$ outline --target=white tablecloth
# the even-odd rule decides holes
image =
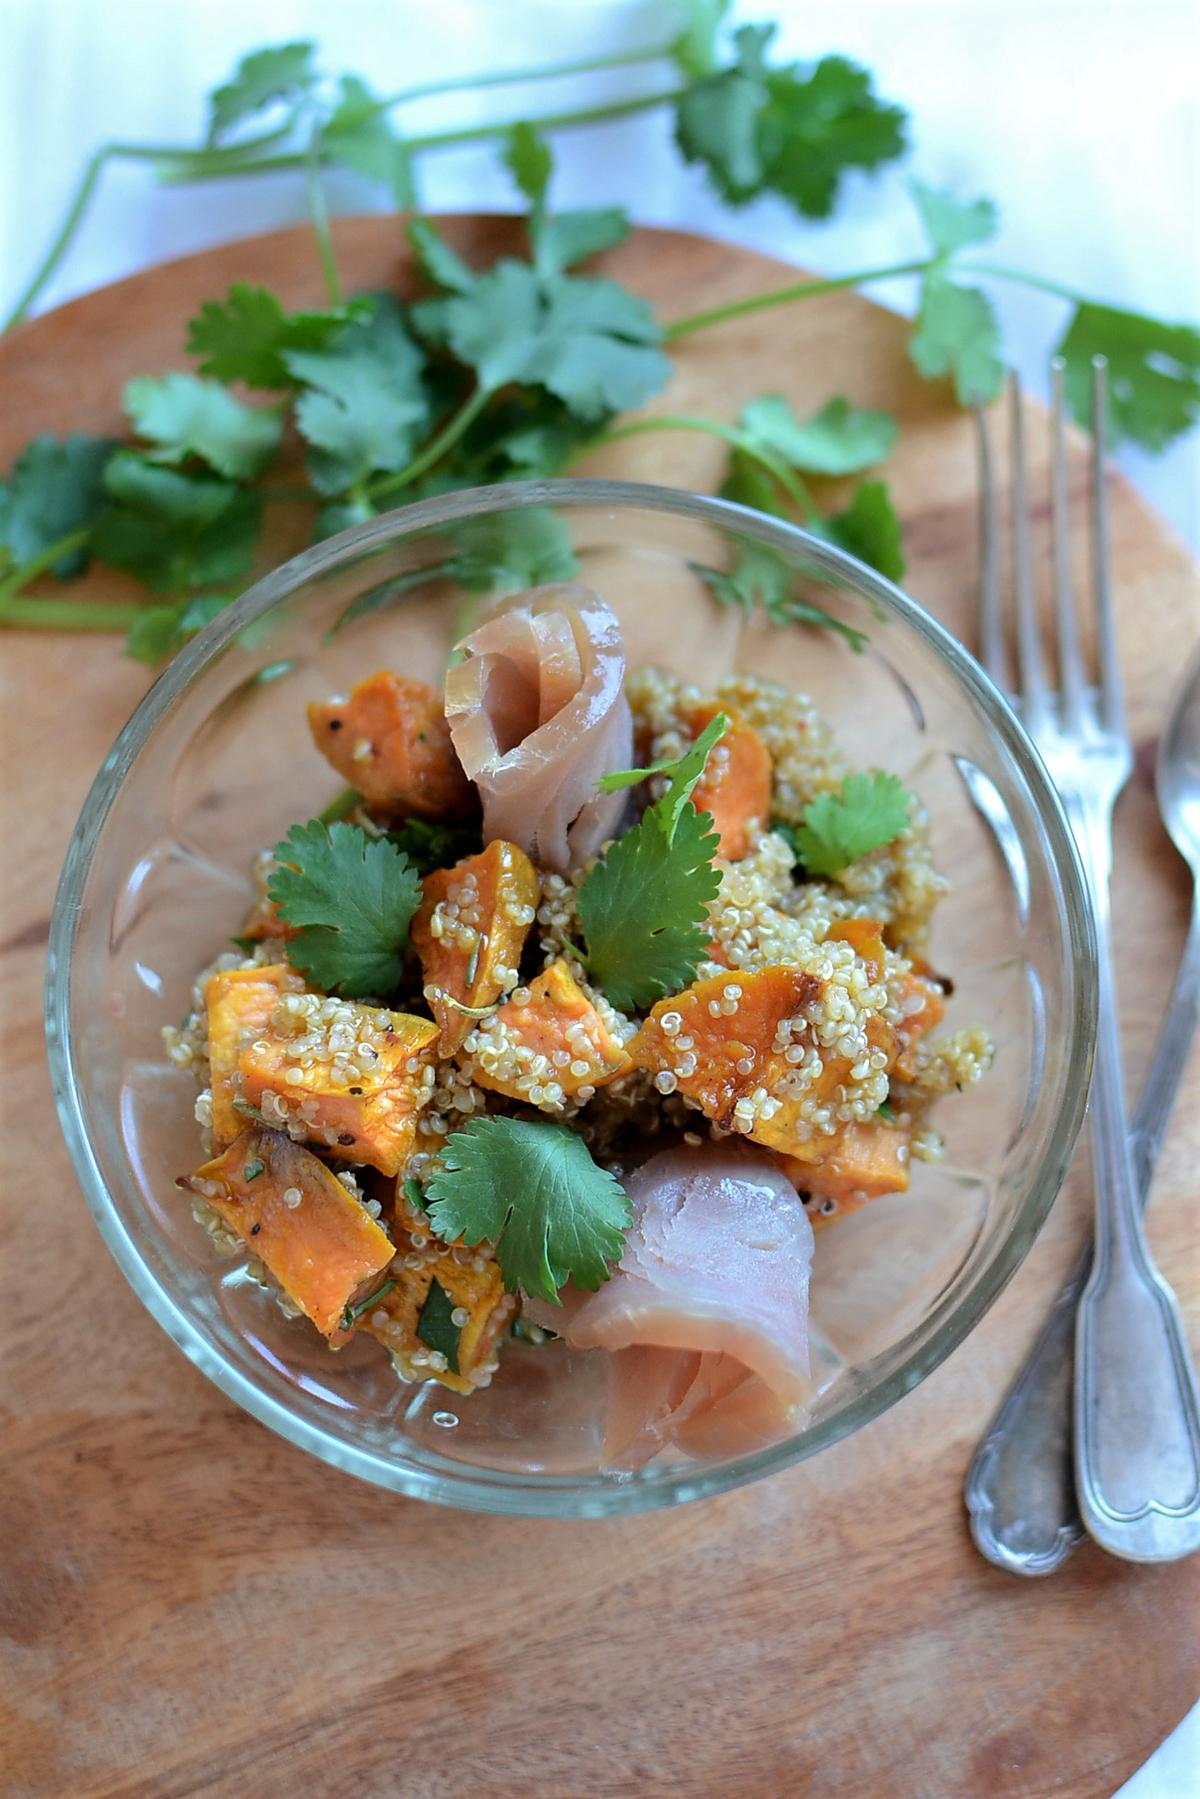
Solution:
[[[882,92],[912,110],[915,173],[969,196],[987,192],[1002,206],[997,260],[1058,276],[1095,297],[1181,319],[1196,315],[1200,288],[1200,6],[1190,0],[872,0],[737,0],[737,19],[779,18],[783,48],[802,59],[836,49],[870,65]],[[0,310],[12,305],[57,225],[88,152],[105,140],[197,142],[205,94],[249,47],[303,37],[319,41],[327,68],[361,72],[380,93],[457,73],[541,63],[662,39],[671,27],[666,0],[280,0],[0,0]],[[722,206],[670,149],[668,120],[660,113],[560,137],[558,203],[624,202],[639,220],[707,231],[831,274],[889,264],[919,253],[920,239],[899,171],[850,182],[833,224],[806,224],[772,198],[736,212]],[[52,304],[156,261],[302,218],[305,207],[295,177],[161,190],[141,166],[110,168],[70,256],[41,303]],[[663,71],[648,68],[423,103],[409,118],[417,130],[598,101],[659,84]],[[1123,449],[1121,464],[1181,533],[1200,549],[1200,447],[1196,436],[1158,459]],[[423,160],[424,203],[437,210],[511,206],[513,193],[490,150],[462,149]],[[1030,386],[1044,391],[1046,357],[1066,311],[1061,302],[997,284],[994,290],[1013,360]],[[1184,1799],[1200,1793],[1200,1708],[1122,1792],[1126,1799]],[[360,211],[381,203],[377,191],[337,174],[328,183],[334,207]],[[899,283],[876,297],[911,310],[912,288]],[[786,353],[786,314],[778,314],[782,355]]]

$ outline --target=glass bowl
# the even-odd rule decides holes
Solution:
[[[922,1380],[973,1328],[1027,1253],[1064,1177],[1084,1111],[1094,1027],[1095,968],[1090,916],[1068,829],[1045,772],[1015,718],[973,660],[918,604],[854,560],[787,525],[717,499],[631,483],[562,479],[454,493],[409,506],[312,548],[259,582],[178,656],[140,704],[99,771],[69,846],[51,929],[46,1019],[56,1100],[76,1171],[104,1239],[138,1295],[181,1349],[236,1402],[289,1439],[341,1469],[408,1495],[482,1510],[582,1517],[662,1506],[725,1490],[805,1458],[866,1424]],[[932,961],[955,980],[945,1029],[983,1022],[998,1044],[995,1066],[978,1091],[942,1100],[934,1118],[947,1143],[944,1160],[914,1164],[912,1186],[820,1231],[812,1281],[813,1397],[801,1429],[772,1448],[715,1463],[660,1457],[638,1474],[613,1476],[599,1466],[606,1356],[511,1341],[493,1385],[463,1401],[437,1385],[401,1385],[379,1344],[358,1338],[335,1356],[304,1320],[288,1321],[240,1264],[219,1255],[174,1184],[199,1158],[192,1077],[163,1059],[160,1028],[187,1012],[196,971],[226,946],[251,898],[250,856],[327,803],[341,785],[310,744],[304,707],[384,665],[439,682],[452,643],[495,579],[511,588],[563,574],[573,561],[620,615],[631,666],[653,661],[706,687],[735,668],[811,692],[853,762],[895,770],[928,806],[938,865],[952,883],[935,920]],[[790,564],[797,593],[868,636],[861,654],[833,630],[771,623],[714,599],[702,570],[727,572],[750,549]]]

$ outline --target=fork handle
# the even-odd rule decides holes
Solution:
[[[1039,1335],[1009,1388],[974,1457],[967,1476],[966,1497],[975,1544],[989,1561],[1016,1574],[1035,1576],[1055,1572],[1085,1535],[1075,1493],[1072,1437],[1075,1311],[1092,1263],[1090,1236],[1051,1306]],[[1194,884],[1191,922],[1168,1005],[1132,1123],[1132,1151],[1139,1204],[1145,1209],[1157,1158],[1200,1015],[1200,885]]]
[[[1097,923],[1099,1003],[1095,1072],[1090,1106],[1096,1210],[1093,1264],[1076,1315],[1075,1409],[1076,1496],[1087,1532],[1110,1553],[1133,1561],[1170,1561],[1200,1548],[1200,1400],[1174,1295],[1154,1266],[1143,1231],[1125,1109],[1121,1048],[1109,925],[1111,808],[1079,798],[1068,809],[1089,882]]]

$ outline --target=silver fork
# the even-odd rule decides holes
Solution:
[[[1051,686],[1042,652],[1032,557],[1021,395],[1015,377],[1010,384],[1012,548],[1019,690],[1009,689],[1001,605],[997,538],[985,423],[978,414],[983,480],[982,660],[996,683],[1012,699],[1060,794],[1088,880],[1099,942],[1099,1021],[1091,1105],[1095,1200],[1095,1245],[1091,1271],[1076,1316],[1074,1421],[1076,1494],[1088,1533],[1110,1553],[1135,1561],[1169,1561],[1200,1548],[1200,1399],[1175,1298],[1151,1260],[1142,1227],[1126,1110],[1110,933],[1109,892],[1112,808],[1132,769],[1113,619],[1104,461],[1107,385],[1104,358],[1093,361],[1092,597],[1097,629],[1098,687],[1087,684],[1070,569],[1062,365],[1054,364],[1052,493],[1058,690]]]

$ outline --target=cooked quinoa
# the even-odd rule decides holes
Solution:
[[[853,768],[812,700],[752,675],[730,675],[708,694],[658,669],[642,668],[626,679],[638,766],[677,761],[697,737],[696,720],[721,708],[769,770],[763,805],[722,842],[705,946],[687,987],[647,1008],[619,1010],[584,962],[580,893],[608,845],[569,871],[534,865],[536,904],[517,883],[492,891],[479,854],[428,874],[402,983],[385,1007],[326,994],[288,967],[289,934],[267,887],[280,863],[270,847],[252,852],[253,909],[243,924],[251,949],[219,953],[197,977],[187,1018],[162,1030],[168,1059],[199,1082],[195,1110],[206,1166],[188,1180],[194,1216],[222,1255],[247,1254],[251,1276],[275,1295],[288,1317],[309,1315],[336,1346],[355,1330],[375,1336],[403,1381],[435,1379],[466,1393],[489,1384],[522,1301],[506,1290],[490,1243],[443,1242],[420,1201],[454,1134],[474,1118],[542,1118],[570,1126],[599,1166],[620,1180],[665,1139],[696,1149],[740,1138],[780,1161],[812,1216],[823,1221],[908,1185],[908,1166],[942,1153],[927,1111],[942,1095],[973,1089],[991,1064],[994,1046],[982,1025],[936,1035],[945,993],[923,959],[933,912],[947,885],[932,863],[927,816],[915,795],[897,834],[829,876],[812,877],[799,865],[789,832],[802,827],[814,799],[839,792]],[[347,1302],[318,1317],[318,1299],[286,1275],[286,1213],[331,1220],[332,1239],[345,1245]],[[886,1136],[890,1173],[856,1187],[838,1157]],[[707,793],[736,777],[737,739],[721,737],[703,768]],[[362,802],[348,815],[377,839],[405,812]],[[258,1204],[253,1183],[267,1175],[265,1143],[280,1161],[279,1205]],[[351,739],[350,766],[377,762],[379,748],[369,732]],[[671,777],[659,773],[632,800],[633,813],[661,798]],[[436,1332],[426,1317],[436,1292],[444,1312]],[[231,1132],[246,1164],[228,1172]],[[274,1272],[259,1253],[258,1232],[268,1237]],[[521,1333],[534,1342],[545,1334],[530,1321]],[[780,995],[762,1035],[763,1006]],[[323,707],[354,709],[354,695]]]

